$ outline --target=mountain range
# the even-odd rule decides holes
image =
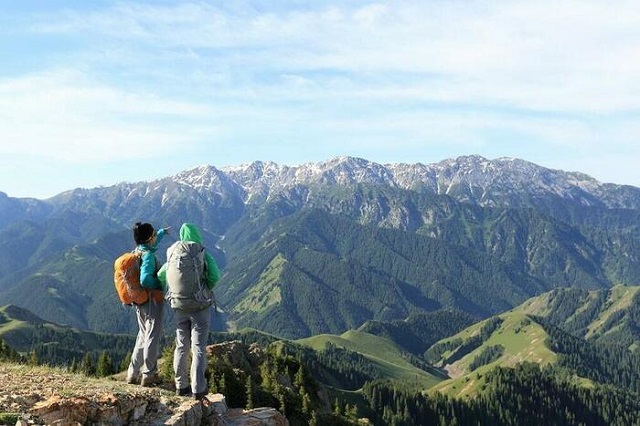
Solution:
[[[224,313],[216,314],[217,328],[252,327],[287,338],[301,338],[324,333],[339,334],[372,321],[398,321],[447,308],[479,320],[506,311],[541,293],[566,287],[590,291],[640,283],[639,231],[640,188],[602,183],[581,173],[548,169],[520,159],[486,159],[479,156],[466,156],[431,164],[380,164],[357,158],[343,157],[291,167],[264,161],[221,169],[206,165],[158,180],[87,189],[74,189],[45,200],[12,198],[0,192],[0,305],[12,304],[28,309],[44,319],[92,331],[116,333],[136,330],[133,315],[119,305],[112,283],[113,261],[117,255],[134,247],[130,229],[135,221],[148,221],[157,226],[172,226],[176,232],[182,222],[194,222],[202,228],[205,242],[224,272],[215,294]],[[159,260],[175,235],[160,244]]]

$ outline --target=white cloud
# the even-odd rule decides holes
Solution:
[[[21,155],[46,157],[73,162],[108,162],[125,155],[132,158],[150,156],[174,151],[180,146],[192,143],[193,131],[185,134],[186,125],[180,120],[201,119],[213,113],[209,107],[159,98],[152,94],[126,92],[92,82],[81,73],[71,70],[57,70],[0,82],[0,120],[3,129],[0,156]],[[209,130],[213,134],[215,129],[212,125]]]
[[[252,155],[254,144],[306,139],[317,143],[322,136],[338,150],[351,146],[383,146],[392,138],[403,148],[452,147],[477,151],[503,144],[505,155],[512,155],[514,145],[545,145],[537,150],[577,150],[597,156],[598,148],[605,145],[629,149],[635,142],[640,95],[640,4],[635,1],[568,1],[393,0],[368,2],[270,2],[260,8],[249,2],[122,2],[101,9],[63,10],[40,16],[30,28],[31,36],[72,42],[73,47],[48,52],[42,69],[0,80],[0,154],[27,153],[64,158],[71,148],[74,160],[109,161],[117,151],[135,143],[139,152],[173,152],[182,144],[212,143],[219,139],[247,144],[234,150]]]
[[[179,64],[190,65],[184,54],[189,52],[222,81],[231,82],[236,88],[242,85],[260,85],[265,73],[290,75],[310,73],[316,75],[326,71],[354,74],[354,90],[358,89],[357,80],[366,80],[372,75],[395,75],[399,80],[405,72],[422,78],[418,84],[407,83],[411,90],[375,79],[376,88],[401,97],[409,93],[426,100],[480,104],[496,104],[534,110],[608,113],[639,108],[640,90],[640,2],[622,0],[613,4],[601,1],[481,1],[453,0],[449,1],[396,1],[321,5],[313,9],[282,9],[260,11],[247,4],[233,8],[215,2],[202,2],[166,4],[119,4],[110,9],[84,14],[67,11],[53,18],[47,17],[37,28],[42,31],[92,35],[97,39],[123,40],[146,55],[174,55]],[[221,77],[225,72],[239,76]]]

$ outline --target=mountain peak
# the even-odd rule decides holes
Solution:
[[[368,160],[359,157],[347,156],[337,156],[318,164],[322,167],[334,167],[337,165],[358,166],[362,167],[371,164],[375,164]]]
[[[213,166],[209,165],[203,165],[192,169],[184,171],[176,175],[171,178],[174,182],[188,186],[200,191],[207,192],[207,191],[220,192],[224,191],[224,187],[233,184],[229,179],[227,174]]]
[[[395,187],[396,185],[391,172],[386,166],[364,159],[356,157],[344,156],[340,156],[318,164],[316,170],[316,179],[323,183],[340,185],[369,184],[383,184]]]

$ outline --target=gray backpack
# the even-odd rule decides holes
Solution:
[[[166,297],[170,302],[171,308],[186,312],[196,312],[209,307],[213,304],[213,292],[207,287],[205,277],[206,270],[205,249],[201,244],[189,241],[176,241],[167,251],[167,261],[166,278],[168,291]]]

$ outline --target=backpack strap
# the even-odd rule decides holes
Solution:
[[[140,271],[142,267],[142,258],[144,254],[151,253],[155,257],[155,253],[145,247],[137,246],[132,250],[132,253],[136,254],[138,258],[139,267]],[[152,297],[152,293],[154,290],[143,287],[140,283],[140,288],[147,292],[148,298],[148,302],[153,301],[154,304],[157,304],[156,300]],[[156,267],[156,275],[159,270],[157,258],[155,258]]]

